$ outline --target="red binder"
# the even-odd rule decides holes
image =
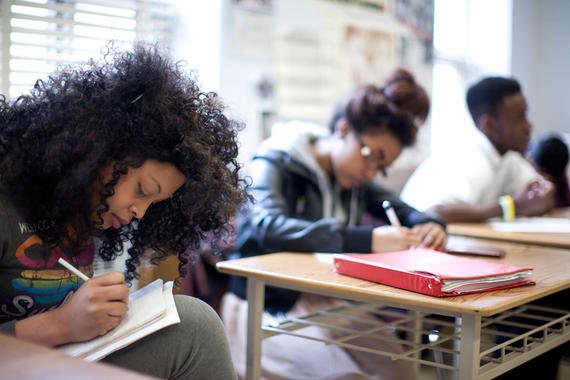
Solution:
[[[416,248],[404,251],[368,254],[334,254],[334,266],[336,271],[341,274],[433,296],[440,297],[503,289],[535,283],[532,279],[532,268],[514,266],[453,255],[429,249]]]

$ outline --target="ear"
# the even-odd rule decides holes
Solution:
[[[495,121],[493,116],[489,114],[483,114],[479,119],[478,123],[477,124],[478,129],[486,135],[486,136],[491,137],[494,135],[495,131],[494,124],[495,126]]]
[[[344,138],[351,132],[352,128],[351,124],[350,124],[346,118],[342,118],[337,122],[335,132],[340,138]]]

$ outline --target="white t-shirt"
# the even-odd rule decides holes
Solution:
[[[499,197],[506,194],[514,195],[523,189],[527,184],[541,178],[532,166],[523,156],[516,152],[510,151],[501,156],[484,134],[474,128],[473,135],[468,137],[469,144],[463,144],[450,148],[448,152],[442,153],[434,153],[416,169],[406,184],[401,194],[401,199],[421,211],[437,205],[464,203],[473,205],[497,202]]]

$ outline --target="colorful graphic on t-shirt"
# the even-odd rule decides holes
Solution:
[[[31,297],[35,306],[40,307],[46,305],[60,304],[69,294],[78,288],[83,281],[56,262],[61,257],[77,266],[79,270],[89,275],[92,275],[92,264],[94,257],[94,246],[92,242],[83,249],[78,256],[71,257],[65,254],[60,247],[50,248],[36,235],[32,235],[19,246],[16,252],[16,259],[28,269],[22,271],[19,278],[16,278],[11,282],[16,293],[26,293]],[[46,255],[46,250],[49,250],[49,255]]]

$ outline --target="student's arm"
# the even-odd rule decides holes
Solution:
[[[317,218],[322,215],[320,200],[310,207],[314,215],[301,215],[296,210],[297,202],[302,197],[293,193],[302,187],[317,186],[304,178],[293,174],[277,153],[271,158],[257,158],[252,161],[248,170],[252,183],[251,190],[255,200],[254,204],[250,207],[246,216],[240,220],[240,235],[237,241],[249,239],[257,242],[266,252],[287,250],[301,251],[340,252],[346,251],[357,252],[370,252],[372,227],[364,227],[358,226],[348,227],[334,218]]]
[[[495,217],[502,217],[504,214],[498,199],[495,203],[472,205],[464,203],[441,205],[436,205],[425,212],[436,215],[447,223],[454,223],[458,222],[475,223],[484,222],[488,219]],[[529,183],[526,187],[513,197],[516,216],[530,216],[543,214],[551,210],[554,205],[554,189],[551,183],[547,181]]]
[[[113,272],[92,278],[86,282],[62,305],[56,309],[29,317],[15,322],[14,329],[15,337],[51,347],[67,343],[85,341],[103,335],[118,325],[128,310],[128,301],[129,291],[127,286],[124,282],[124,275],[118,272]]]
[[[374,229],[372,251],[385,250],[388,245],[391,249],[389,250],[403,249],[413,246],[422,246],[437,249],[441,249],[445,246],[447,239],[446,226],[444,222],[434,216],[419,211],[404,202],[391,192],[376,184],[372,184],[366,188],[367,209],[373,215],[389,223],[385,210],[380,205],[385,200],[390,201],[400,222],[404,227],[398,230],[393,230],[392,226],[379,227]]]
[[[502,209],[497,200],[497,203],[492,203],[484,205],[470,205],[466,203],[462,203],[442,205],[437,205],[425,211],[428,213],[436,216],[447,223],[455,223],[459,222],[474,223],[483,222],[490,218],[502,216]]]
[[[403,201],[393,193],[382,187],[374,183],[367,186],[365,190],[365,195],[367,211],[371,214],[389,224],[389,221],[384,209],[382,207],[382,202],[386,200],[390,201],[402,225],[406,227],[412,227],[416,225],[432,222],[441,225],[444,229],[446,224],[435,215],[419,211]]]
[[[374,228],[372,233],[371,252],[384,252],[404,250],[412,246],[416,246],[420,245],[421,241],[420,237],[407,227],[402,227],[387,225]]]

